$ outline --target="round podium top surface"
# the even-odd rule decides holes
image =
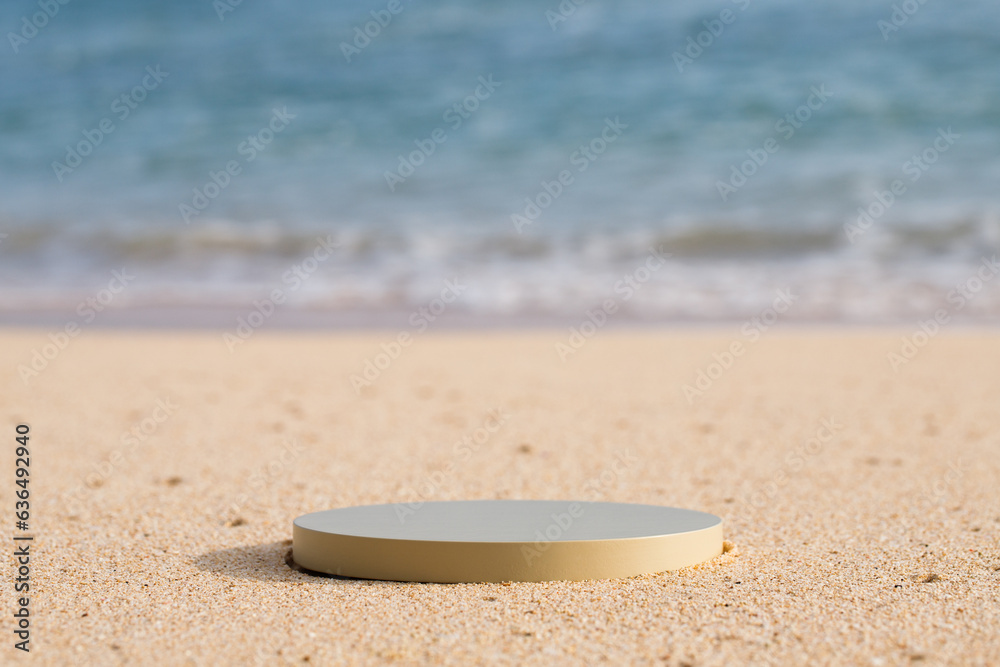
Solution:
[[[719,517],[699,511],[660,506],[603,502],[519,500],[477,500],[390,504],[349,507],[306,514],[294,520],[295,526],[317,532],[365,538],[443,542],[535,542],[541,536],[549,541],[616,540],[677,534],[707,529],[722,523]]]

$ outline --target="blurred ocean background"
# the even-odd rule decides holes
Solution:
[[[37,1],[9,0],[0,14],[0,322],[73,311],[123,268],[136,277],[111,305],[117,310],[171,308],[193,312],[246,312],[253,301],[281,287],[288,311],[370,319],[406,314],[438,296],[448,278],[468,286],[451,308],[456,317],[485,322],[576,321],[605,298],[618,298],[623,322],[735,321],[759,313],[785,287],[800,297],[786,318],[803,322],[912,323],[950,305],[946,296],[1000,250],[1000,8],[996,0],[909,1],[910,16],[886,0],[586,1],[554,23],[559,1],[400,1],[398,14],[387,14],[390,2],[180,0],[138,3],[75,0],[61,6],[34,35],[25,22],[42,11]],[[1000,322],[1000,278],[984,281],[954,316],[973,323]],[[772,136],[780,148],[724,201],[718,187]],[[672,254],[627,300],[613,286],[643,263],[652,246]],[[845,230],[897,179],[907,189],[851,243]],[[574,178],[520,233],[513,221],[565,169]],[[823,87],[832,94],[789,136],[775,126]],[[385,178],[435,133],[446,138],[400,183]],[[627,126],[593,161],[578,152],[600,136],[609,118]],[[276,108],[295,116],[259,151],[243,143],[267,128]],[[335,250],[295,284],[286,274],[313,254],[319,237]],[[106,121],[114,128],[68,172],[68,154]],[[232,160],[240,171],[203,202],[195,196]],[[956,137],[940,152],[933,143],[948,128]],[[932,148],[933,164],[906,164]],[[186,220],[181,205],[207,204]]]

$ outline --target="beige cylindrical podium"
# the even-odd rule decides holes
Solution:
[[[293,521],[293,560],[303,568],[322,573],[369,579],[442,583],[608,579],[678,569],[708,560],[722,553],[722,522],[719,517],[699,511],[651,505],[573,501],[482,500],[391,504],[350,507],[306,514]]]

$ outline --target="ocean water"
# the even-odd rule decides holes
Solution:
[[[613,299],[619,321],[671,322],[737,320],[760,313],[784,289],[796,296],[784,318],[808,322],[915,322],[943,308],[956,318],[976,323],[1000,320],[1000,283],[991,260],[1000,250],[1000,7],[994,0],[875,2],[868,0],[779,0],[526,2],[382,0],[353,3],[202,0],[144,3],[73,0],[48,17],[36,1],[4,2],[0,22],[0,314],[73,311],[125,270],[126,281],[110,308],[207,307],[239,310],[280,289],[283,309],[331,313],[406,313],[432,302],[449,284],[461,286],[449,310],[472,320],[521,322],[544,316],[578,321],[587,310]]]

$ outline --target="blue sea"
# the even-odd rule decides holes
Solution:
[[[9,322],[34,312],[71,314],[124,273],[129,278],[106,307],[118,313],[163,308],[239,312],[280,289],[284,311],[364,318],[410,313],[438,299],[449,280],[462,286],[448,311],[469,322],[573,321],[610,299],[621,322],[738,321],[761,312],[785,289],[797,297],[785,317],[800,322],[915,323],[942,308],[972,324],[1000,322],[1000,285],[992,259],[1000,250],[1000,5],[994,0],[846,0],[506,1],[365,0],[361,2],[196,0],[131,3],[96,0],[8,0],[0,11],[0,317]],[[654,251],[667,259],[647,264]]]

